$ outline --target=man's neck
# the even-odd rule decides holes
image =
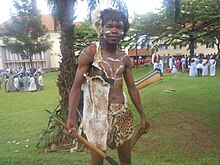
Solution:
[[[103,49],[108,51],[111,52],[116,52],[116,51],[118,47],[118,45],[116,44],[110,44],[106,42],[104,41],[106,40],[103,40],[101,46],[102,44],[102,47]]]

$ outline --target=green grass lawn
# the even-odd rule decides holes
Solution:
[[[171,74],[165,73],[160,82],[158,82],[150,86],[140,90],[140,94],[146,115],[151,125],[150,131],[140,139],[132,151],[132,160],[134,165],[161,164],[207,164],[214,165],[220,164],[220,68],[215,77],[188,77],[188,73],[183,73]],[[45,109],[52,111],[56,108],[59,102],[59,96],[56,84],[58,72],[44,74],[44,90],[36,92],[15,92],[5,93],[2,87],[0,91],[0,119],[1,123],[0,132],[0,165],[10,164],[19,165],[39,164],[49,165],[60,164],[67,165],[71,164],[80,165],[89,164],[90,154],[77,152],[72,154],[69,152],[45,153],[35,148],[40,134],[46,129],[49,116]],[[133,70],[135,79],[136,79],[149,72],[152,68],[140,68]],[[132,104],[129,102],[130,106],[133,112],[137,124],[139,117]],[[116,160],[118,160],[116,152],[108,150],[108,154]],[[176,92],[164,92],[169,88],[174,88]]]

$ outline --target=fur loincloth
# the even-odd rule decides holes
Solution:
[[[123,104],[110,104],[108,115],[109,126],[108,133],[108,138],[107,143],[110,148],[113,149],[120,147],[123,143],[131,138],[134,132],[134,126],[133,117],[131,112],[127,105],[127,103]]]

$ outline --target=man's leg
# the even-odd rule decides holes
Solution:
[[[131,140],[129,140],[125,142],[122,146],[118,148],[118,154],[120,161],[121,165],[131,165],[131,155],[130,151],[131,147]]]
[[[94,151],[91,151],[91,158],[90,165],[103,165],[103,158]]]
[[[202,71],[204,70],[200,69],[200,76],[202,76]]]

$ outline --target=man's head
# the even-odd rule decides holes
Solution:
[[[114,9],[110,8],[106,8],[108,9],[104,9],[101,13],[101,16],[100,17],[102,21],[101,20],[102,25],[101,23],[102,29],[108,21],[110,21],[121,22],[123,25],[124,29],[124,33],[126,33],[128,31],[129,25],[128,19],[126,15],[121,11]]]
[[[94,10],[92,14],[92,22],[93,26],[97,32],[99,36],[102,36],[103,34],[103,29],[106,23],[109,21],[121,23],[123,24],[123,30],[124,36],[128,30],[129,26],[128,18],[127,17],[123,12],[116,9],[108,8],[103,10],[98,9]]]

